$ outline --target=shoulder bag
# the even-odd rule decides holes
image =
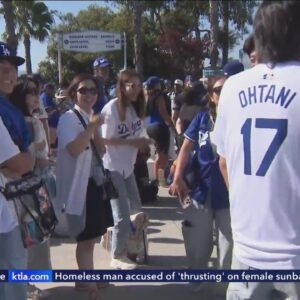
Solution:
[[[32,173],[30,173],[20,179],[12,181],[7,183],[4,188],[0,188],[0,192],[2,192],[8,201],[13,201],[15,208],[21,231],[23,243],[25,248],[44,242],[49,238],[54,230],[57,223],[58,222],[44,181],[42,178]]]
[[[102,160],[97,150],[94,140],[91,139],[90,144],[91,142],[91,147],[94,155],[97,161],[97,166],[93,167],[92,176],[97,186],[102,187],[103,197],[104,201],[105,200],[115,199],[118,198],[118,193],[112,181],[110,171],[104,168]],[[75,113],[82,124],[84,128],[87,128],[87,125],[83,118],[79,112],[79,111],[74,108],[73,107],[73,112]]]

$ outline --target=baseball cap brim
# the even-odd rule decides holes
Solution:
[[[99,68],[103,68],[111,66],[111,63],[109,62],[103,62],[105,63],[98,64],[94,64],[94,68],[99,67]]]
[[[17,56],[1,56],[0,59],[0,61],[3,60],[9,61],[12,64],[16,66],[20,66],[20,65],[24,64],[25,60],[24,58]]]
[[[111,64],[110,62],[105,62],[107,63],[104,63],[99,66],[100,68],[104,68],[112,65]]]

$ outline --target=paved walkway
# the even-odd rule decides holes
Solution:
[[[144,206],[144,211],[148,213],[150,217],[150,224],[148,230],[149,252],[149,264],[144,268],[151,269],[178,269],[185,268],[186,264],[184,246],[181,233],[181,224],[182,216],[179,208],[177,199],[169,197],[167,193],[167,189],[160,189],[159,194],[160,198],[157,202]],[[108,300],[115,300],[119,299],[126,300],[181,300],[185,299],[194,300],[215,300],[213,284],[204,284],[200,291],[195,292],[189,284],[181,283],[172,283],[168,284],[164,283],[114,283],[114,285],[103,290],[103,299]],[[77,269],[75,257],[75,242],[70,239],[58,239],[56,238],[51,240],[51,256],[53,269]],[[43,284],[37,284],[39,288],[48,290],[52,295],[47,299],[63,300],[83,300],[88,299],[87,293],[74,291],[74,283],[45,283]],[[100,269],[109,269],[110,257],[107,251],[103,249],[101,245],[97,243],[95,253],[95,268]]]

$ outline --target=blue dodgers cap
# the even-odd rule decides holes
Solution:
[[[161,83],[161,79],[158,77],[156,76],[152,76],[150,77],[144,82],[145,84],[147,89],[153,89],[157,84]]]
[[[233,75],[237,74],[243,71],[244,71],[244,65],[240,62],[237,60],[233,60],[225,64],[223,69],[224,73],[225,76],[229,77]]]
[[[10,47],[6,43],[2,42],[0,42],[0,60],[6,60],[13,64],[13,65],[18,66],[22,65],[25,61],[25,59],[23,58],[12,54],[12,51]]]
[[[96,67],[104,68],[107,67],[111,65],[111,63],[106,57],[100,56],[102,57],[97,57],[94,62],[93,65],[94,69]]]

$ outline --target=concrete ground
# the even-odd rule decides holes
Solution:
[[[178,204],[178,199],[168,196],[167,189],[160,188],[158,201],[148,204],[143,207],[144,211],[148,213],[150,218],[150,222],[148,230],[149,252],[149,263],[141,268],[145,269],[182,269],[186,267],[185,251],[181,231],[181,224],[182,216]],[[206,300],[225,299],[215,296],[218,287],[211,283],[204,283],[200,291],[196,291],[188,283],[114,283],[113,285],[103,290],[103,299],[112,300],[122,299],[123,300],[152,300],[156,299],[163,300],[180,300],[185,299],[196,300]],[[77,269],[75,257],[75,243],[72,239],[53,238],[51,241],[51,256],[53,269]],[[50,292],[51,296],[46,299],[65,300],[84,300],[89,298],[87,292],[79,292],[74,289],[74,283],[39,283],[37,286]],[[109,269],[110,257],[109,253],[103,249],[102,244],[96,244],[95,257],[95,269]],[[212,264],[216,256],[214,251]]]

